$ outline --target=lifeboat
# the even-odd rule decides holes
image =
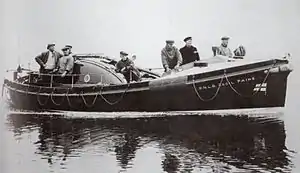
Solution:
[[[287,57],[279,58],[259,60],[252,60],[241,58],[237,58],[228,62],[217,56],[183,65],[178,70],[166,75],[161,75],[146,69],[138,68],[142,77],[142,81],[127,83],[123,75],[115,72],[115,67],[116,61],[110,58],[101,55],[83,54],[73,55],[77,60],[74,66],[74,73],[67,76],[70,79],[68,83],[57,83],[55,79],[58,76],[54,74],[48,74],[49,82],[40,82],[41,74],[35,71],[26,70],[22,70],[15,71],[13,79],[4,79],[3,87],[5,91],[8,101],[13,108],[38,111],[49,111],[53,110],[68,111],[106,112],[135,111],[159,112],[164,111],[190,111],[251,108],[284,107],[286,98],[287,82],[288,75],[292,71]]]

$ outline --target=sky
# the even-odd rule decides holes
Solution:
[[[218,0],[187,0],[183,1],[165,0],[84,0],[2,0],[0,5],[1,17],[1,36],[1,60],[5,63],[1,63],[2,69],[15,68],[19,62],[26,68],[29,62],[31,67],[38,67],[33,58],[46,49],[48,43],[56,43],[56,49],[60,50],[65,44],[72,44],[74,53],[101,53],[118,59],[120,50],[137,55],[136,64],[142,67],[161,67],[160,51],[165,45],[165,39],[173,39],[178,49],[184,45],[183,39],[188,36],[192,36],[194,44],[198,49],[201,58],[208,58],[212,56],[211,46],[220,45],[220,37],[225,36],[231,37],[229,45],[232,50],[241,45],[246,46],[247,58],[261,58],[280,57],[287,53],[294,55],[300,55],[298,48],[300,23],[300,1],[296,0]]]

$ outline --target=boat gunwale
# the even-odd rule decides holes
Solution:
[[[251,71],[252,69],[261,68],[265,68],[270,66],[274,67],[279,66],[283,64],[288,64],[288,62],[287,60],[275,59],[269,59],[271,60],[267,60],[253,63],[230,67],[213,71],[206,72],[202,73],[192,74],[188,74],[188,81],[197,80],[197,79],[201,79],[213,76],[222,75],[224,74],[224,70],[227,73],[235,73],[239,71],[247,71],[247,70]],[[229,76],[228,74],[227,76]]]
[[[225,74],[228,77],[238,76],[240,75],[253,73],[261,71],[268,70],[275,67],[277,67],[273,65],[275,64],[271,64],[266,66],[260,67],[258,67],[254,69],[248,69],[246,70],[233,72],[229,73],[226,69],[222,70],[219,70],[224,73],[217,74],[219,75],[203,78],[199,78],[199,76],[195,75],[191,75],[187,76],[189,77],[187,84],[191,84],[195,82],[199,83],[200,82],[205,82],[214,80],[219,79],[221,79]],[[197,74],[200,75],[202,74]]]

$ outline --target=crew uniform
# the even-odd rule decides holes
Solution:
[[[172,44],[175,42],[172,40],[167,40],[166,43],[167,44],[161,51],[161,58],[163,67],[165,68],[165,73],[168,68],[170,69],[174,69],[177,65],[178,66],[182,64],[182,56],[179,50],[175,46],[169,47],[168,48],[168,44]]]
[[[180,54],[181,52],[182,58],[183,60],[182,65],[192,62],[200,60],[200,57],[198,53],[197,48],[191,45],[186,45],[180,49]],[[184,40],[184,42],[186,42],[193,39],[191,38],[193,37],[186,37]]]
[[[128,55],[129,54],[121,50],[120,55],[122,56],[126,56],[126,59],[122,59],[118,61],[116,65],[116,70],[114,70],[118,73],[122,73],[124,76],[127,82],[130,83],[131,80],[136,81],[140,81],[140,73],[136,67],[134,66],[134,62],[127,57]]]

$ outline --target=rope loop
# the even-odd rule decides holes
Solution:
[[[68,103],[68,104],[70,108],[74,108],[74,107],[71,103],[69,96],[69,92],[70,90],[69,88],[66,94],[66,96]]]
[[[50,96],[52,103],[57,106],[61,106],[63,103],[65,99],[66,95],[65,93],[63,97],[62,95],[62,99],[58,104],[53,98],[53,96],[55,89],[54,87],[53,90]]]
[[[39,95],[40,97],[40,93],[42,88],[40,85],[40,88],[37,94],[37,100],[40,106],[45,106],[48,102],[49,98],[49,94],[45,102],[43,104],[41,101]]]
[[[195,84],[195,74],[193,77],[193,87],[197,95],[200,100],[206,102],[214,100],[217,96],[221,87],[222,81],[223,83],[224,77],[226,75],[223,75],[218,85],[218,87],[214,95],[211,97],[207,99],[205,99],[202,97],[197,89],[196,85]]]
[[[98,97],[98,92],[96,95],[93,100],[91,104],[88,104],[83,94],[84,94],[82,90],[80,93],[80,97],[81,96],[84,103],[86,107],[90,108],[94,106],[96,102]]]
[[[104,87],[104,85],[102,85],[102,87],[99,93],[99,94],[104,101],[108,104],[110,105],[114,105],[122,101],[129,88],[130,84],[131,83],[128,83],[126,88],[124,92],[122,93],[121,97],[113,102],[108,100],[108,99],[103,96],[102,91]]]

